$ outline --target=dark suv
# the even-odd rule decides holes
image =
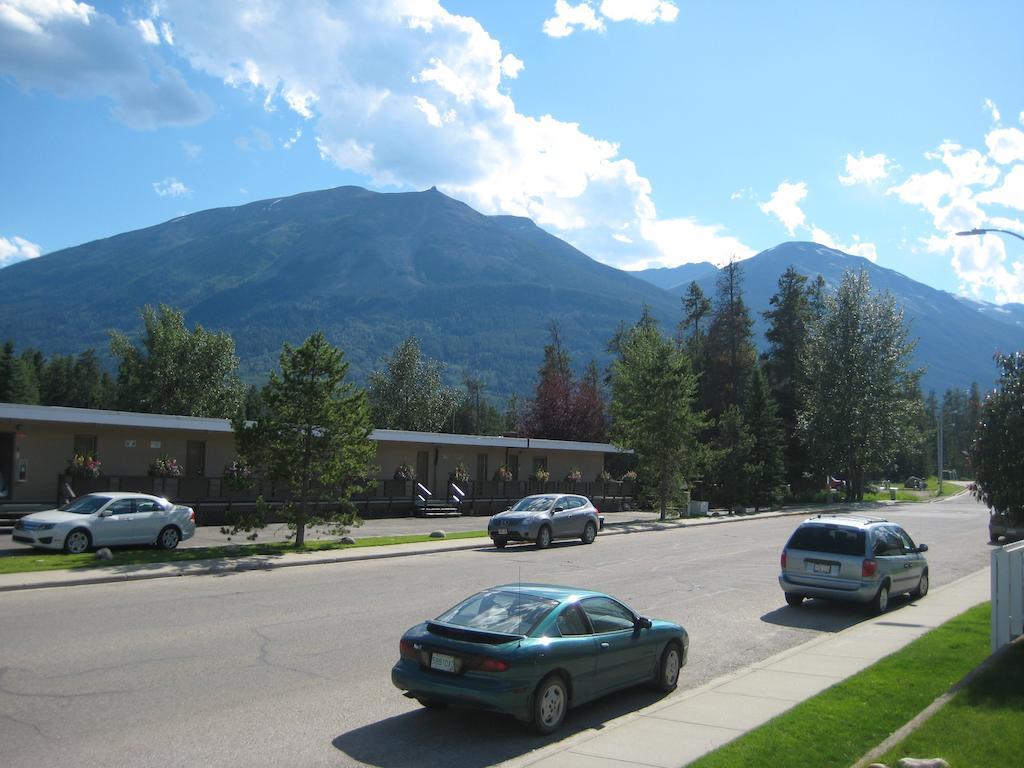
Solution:
[[[928,563],[923,555],[928,545],[916,545],[900,525],[881,518],[850,515],[820,515],[803,522],[791,536],[781,556],[780,585],[790,606],[799,606],[804,598],[826,598],[870,604],[878,614],[887,611],[890,596],[909,593],[917,599],[927,594],[929,586]]]

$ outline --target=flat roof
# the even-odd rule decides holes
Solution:
[[[228,433],[233,431],[230,420],[224,419],[75,408],[60,406],[46,406],[0,403],[0,420],[19,422],[66,423],[71,424],[158,429],[170,429]],[[483,448],[506,448],[597,453],[620,453],[625,452],[612,444],[517,437],[466,435],[382,429],[375,429],[369,439],[381,442],[400,442],[422,444],[472,446]]]

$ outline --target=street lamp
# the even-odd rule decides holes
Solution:
[[[976,228],[970,230],[958,232],[955,235],[962,236],[980,236],[989,233],[1001,233],[1010,235],[1018,238],[1024,241],[1024,235],[1009,230],[993,228]]]

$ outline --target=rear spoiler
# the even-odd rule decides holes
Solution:
[[[527,635],[520,634],[496,632],[472,628],[432,620],[427,622],[427,630],[433,633],[453,639],[471,642],[480,642],[491,645],[498,645],[524,639]]]

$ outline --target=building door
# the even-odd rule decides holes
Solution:
[[[476,479],[477,483],[483,483],[487,481],[488,477],[488,454],[482,453],[477,455],[476,462]]]
[[[0,501],[7,501],[11,499],[13,493],[14,479],[14,447],[15,433],[0,433]]]
[[[205,477],[206,444],[205,441],[188,441],[186,449],[185,474],[188,477]]]
[[[519,480],[519,454],[509,454],[507,466],[511,473],[512,479],[514,482]]]
[[[428,481],[429,469],[429,451],[417,451],[416,470],[416,477],[418,482],[425,485]]]

